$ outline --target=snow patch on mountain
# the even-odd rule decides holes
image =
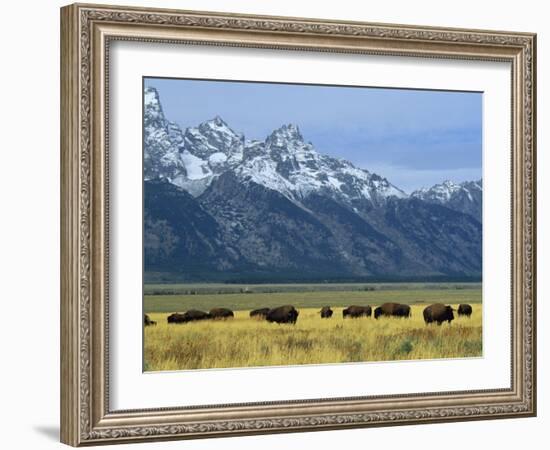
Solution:
[[[212,172],[209,167],[207,161],[204,160],[192,154],[189,151],[185,150],[181,153],[181,159],[185,165],[187,176],[190,180],[194,180],[206,178],[212,176]]]
[[[249,160],[243,165],[236,168],[235,172],[242,180],[259,184],[273,190],[277,191],[290,198],[294,197],[295,186],[290,181],[286,179],[279,173],[277,171],[276,163],[271,159],[259,157],[256,157]]]
[[[227,155],[221,152],[218,152],[211,155],[208,160],[210,164],[217,165],[225,163],[228,159]]]

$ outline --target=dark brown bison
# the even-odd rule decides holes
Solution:
[[[214,308],[209,311],[211,318],[216,319],[225,319],[232,318],[234,317],[234,313],[230,309],[224,308]]]
[[[333,314],[333,310],[329,307],[331,306],[324,306],[320,311],[321,318],[331,318]]]
[[[167,317],[167,322],[170,323],[182,323],[186,322],[184,314],[176,312],[171,314]]]
[[[411,317],[411,308],[409,305],[401,304],[396,308],[394,316],[407,318]]]
[[[168,323],[185,323],[195,321],[210,319],[211,315],[205,312],[197,310],[189,310],[184,313],[174,313],[170,315],[167,319]]]
[[[469,317],[472,315],[472,309],[471,305],[467,304],[460,304],[458,308],[458,315],[461,316],[463,315]]]
[[[270,308],[260,308],[258,309],[252,310],[249,315],[250,315],[251,318],[264,319],[265,319],[270,310]]]
[[[428,306],[424,309],[423,314],[426,325],[435,321],[440,326],[444,321],[451,322],[454,318],[453,307],[439,303]]]
[[[349,317],[351,318],[366,317],[370,317],[372,314],[372,310],[371,306],[359,306],[353,305],[343,310],[343,318]]]
[[[157,324],[156,321],[151,320],[149,316],[146,314],[144,314],[144,326],[156,325]]]
[[[377,319],[381,316],[385,316],[402,317],[407,318],[411,316],[411,310],[410,306],[404,304],[392,303],[386,303],[374,309],[374,318]]]
[[[295,324],[297,320],[299,313],[292,305],[285,305],[276,308],[270,309],[266,316],[266,320],[269,322],[284,323],[288,323]]]

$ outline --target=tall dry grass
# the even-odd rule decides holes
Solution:
[[[144,333],[144,365],[146,371],[154,371],[286,365],[335,363],[468,357],[478,357],[482,355],[482,306],[474,304],[472,318],[456,318],[451,324],[425,326],[422,316],[423,305],[413,305],[411,319],[387,318],[342,319],[342,308],[333,308],[335,313],[331,319],[321,319],[316,308],[300,308],[300,315],[296,325],[276,324],[249,318],[248,311],[235,312],[235,318],[223,321],[207,321],[184,324],[166,324],[167,313],[150,313],[150,318],[158,322],[156,326],[146,327]]]

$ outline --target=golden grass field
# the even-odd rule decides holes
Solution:
[[[185,324],[167,324],[168,312],[150,312],[151,308],[145,310],[158,325],[144,328],[144,370],[151,371],[314,364],[469,357],[482,357],[482,304],[472,302],[473,312],[472,318],[458,317],[455,312],[455,320],[451,323],[425,325],[422,312],[427,303],[412,304],[412,317],[408,319],[382,317],[377,320],[372,318],[342,319],[342,307],[332,307],[334,314],[331,319],[320,319],[319,307],[304,307],[296,306],[300,314],[296,325],[270,323],[249,318],[249,310],[235,311],[235,318],[226,320],[193,322]],[[458,307],[457,303],[446,303]]]

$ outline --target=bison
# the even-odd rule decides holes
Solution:
[[[324,306],[320,311],[321,318],[331,318],[333,314],[333,310],[329,307],[331,306]]]
[[[249,315],[250,315],[251,318],[264,319],[265,319],[270,310],[270,308],[260,308],[258,309],[252,310]]]
[[[366,317],[370,317],[372,314],[372,310],[371,306],[359,306],[353,305],[343,310],[343,318],[349,317],[351,318]]]
[[[374,318],[377,319],[381,316],[387,316],[402,317],[407,318],[411,316],[411,310],[410,306],[404,304],[392,303],[386,303],[374,309]]]
[[[469,317],[472,315],[472,309],[471,305],[467,304],[460,304],[458,308],[458,315],[461,316],[463,315]]]
[[[144,314],[144,326],[156,325],[157,324],[156,321],[151,320],[149,316],[146,314]]]
[[[395,311],[395,316],[400,317],[408,318],[411,317],[411,307],[408,305],[403,304],[399,304]]]
[[[225,319],[232,318],[234,317],[234,313],[230,309],[224,308],[214,308],[209,311],[211,318],[216,319]]]
[[[184,314],[176,312],[171,314],[167,317],[167,322],[170,323],[183,323],[187,321],[184,315]]]
[[[425,308],[423,312],[424,319],[426,324],[430,323],[435,322],[440,326],[444,321],[451,322],[454,318],[453,307],[439,303],[436,304],[433,304]]]
[[[284,323],[288,323],[295,324],[297,320],[299,313],[292,305],[285,305],[271,309],[270,309],[266,316],[266,320],[269,322]]]
[[[184,313],[174,313],[167,317],[167,323],[185,323],[195,321],[210,319],[211,315],[205,312],[197,310],[189,310]]]

